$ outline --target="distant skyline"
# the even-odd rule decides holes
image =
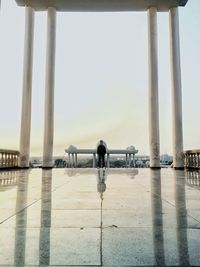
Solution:
[[[123,148],[132,145],[138,149],[140,154],[149,154],[148,123],[148,59],[147,12],[122,12],[120,13],[57,13],[56,67],[55,86],[55,121],[54,144],[54,156],[64,154],[64,149],[72,144],[78,147],[95,147],[99,139],[105,139],[109,148]],[[1,36],[0,51],[0,70],[1,74],[0,83],[1,90],[0,107],[0,148],[13,149],[19,149],[19,136],[20,132],[24,37],[24,8],[17,6],[14,0],[2,0],[0,14],[0,32]],[[200,112],[200,74],[200,0],[189,0],[185,8],[179,8],[181,49],[183,112],[184,149],[191,149],[200,148],[200,126],[198,119]],[[46,44],[46,12],[38,12],[35,17],[34,65],[33,80],[32,115],[31,146],[31,156],[41,156],[43,147],[44,95]],[[161,154],[167,153],[172,154],[170,62],[168,13],[158,13],[159,81],[160,115],[160,136]]]

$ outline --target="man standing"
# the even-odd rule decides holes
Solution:
[[[101,167],[105,167],[105,160],[106,148],[104,144],[103,140],[100,140],[100,143],[97,148],[98,160],[98,165],[99,169]]]

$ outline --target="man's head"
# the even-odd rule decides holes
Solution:
[[[100,144],[102,145],[103,144],[103,140],[100,140]]]

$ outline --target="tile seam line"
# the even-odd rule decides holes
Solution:
[[[158,196],[160,198],[162,199],[161,200],[167,203],[173,207],[176,208],[175,205],[164,198],[162,198],[163,197],[157,194],[153,193],[153,195]],[[187,216],[192,218],[193,219],[197,222],[200,223],[200,221],[198,220],[188,213],[187,212]],[[142,185],[141,183],[137,182],[137,184],[141,186],[143,188],[147,189],[147,187]],[[151,189],[148,191],[152,193],[152,190]]]
[[[32,206],[44,198],[41,197],[40,198],[31,203],[22,209],[8,217],[4,220],[0,222],[0,225],[11,219],[13,217],[25,210]],[[70,183],[68,182],[70,181],[66,182],[59,186],[53,189],[52,192],[56,192],[55,191],[60,188],[66,184]]]
[[[101,198],[101,217],[100,232],[100,266],[103,266],[103,250],[102,252],[103,248],[102,248],[103,246],[103,236],[102,238],[103,232],[103,219],[102,221],[103,217],[103,198]]]

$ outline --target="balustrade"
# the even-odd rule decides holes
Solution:
[[[0,169],[9,168],[14,168],[18,167],[19,153],[19,151],[12,150],[0,149]]]
[[[187,168],[191,168],[200,169],[200,150],[188,150],[186,151],[185,152],[185,167]]]

